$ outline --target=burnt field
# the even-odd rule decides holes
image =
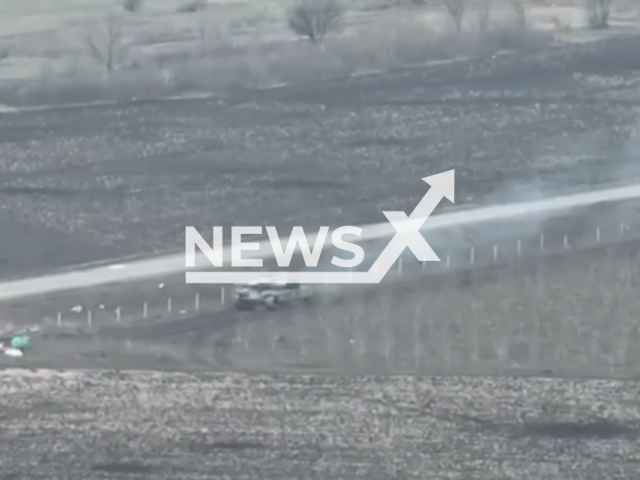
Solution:
[[[293,376],[201,375],[144,373],[22,371],[1,371],[0,400],[4,417],[0,440],[3,453],[0,463],[6,478],[88,479],[111,478],[197,479],[206,478],[287,479],[363,479],[414,478],[483,480],[487,478],[550,479],[566,478],[595,480],[635,478],[640,471],[637,444],[638,431],[637,382],[448,377],[377,377],[297,375]]]
[[[193,225],[205,232],[215,225],[276,225],[280,227],[359,224],[384,220],[381,210],[411,209],[427,189],[421,177],[456,168],[458,203],[506,202],[545,195],[549,192],[638,177],[634,162],[637,143],[637,38],[626,38],[585,45],[568,45],[462,61],[271,90],[231,92],[217,99],[125,104],[114,106],[27,111],[0,115],[0,208],[1,276],[16,275],[87,261],[181,247],[185,225]]]

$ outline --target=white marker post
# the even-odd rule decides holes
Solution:
[[[143,318],[146,319],[148,318],[148,304],[149,303],[145,302],[143,304]]]

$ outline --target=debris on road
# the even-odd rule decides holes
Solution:
[[[12,337],[10,344],[13,349],[22,349],[26,348],[30,346],[30,340],[31,340],[29,336],[24,334],[19,334]]]
[[[3,349],[3,353],[5,356],[16,357],[22,357],[24,356],[24,352],[22,350],[15,348],[10,347],[8,348]]]
[[[0,351],[3,355],[13,357],[20,357],[24,356],[24,351],[20,348],[18,348],[12,345],[8,347],[4,347],[4,342],[0,342]],[[12,338],[12,342],[13,344],[13,340]]]

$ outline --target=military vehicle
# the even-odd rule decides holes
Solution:
[[[234,291],[234,304],[237,310],[253,310],[259,307],[263,307],[269,310],[275,310],[280,307],[286,305],[299,301],[305,304],[311,303],[313,299],[313,293],[311,289],[298,283],[275,282],[271,280],[257,280],[252,282],[243,284],[236,284]]]

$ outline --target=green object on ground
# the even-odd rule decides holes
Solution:
[[[18,349],[28,347],[30,343],[30,337],[27,335],[17,335],[12,338],[11,342],[11,346],[12,348],[16,348]]]

